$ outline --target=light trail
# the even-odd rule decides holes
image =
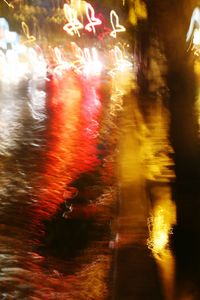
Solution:
[[[33,42],[37,39],[32,35],[30,35],[29,29],[28,25],[24,22],[21,23],[21,24],[23,32],[25,35],[28,41],[26,42]]]
[[[117,14],[113,9],[110,13],[110,20],[112,27],[113,31],[110,33],[110,37],[111,35],[114,39],[115,38],[117,37],[117,33],[121,32],[125,32],[126,30],[126,28],[124,26],[120,25],[119,20],[119,18]]]
[[[86,6],[86,14],[89,22],[85,27],[86,30],[90,32],[94,31],[93,32],[94,34],[96,33],[95,26],[101,25],[102,23],[103,22],[99,19],[95,17],[95,13],[94,8],[90,5],[92,4],[87,3]]]
[[[149,230],[150,235],[148,241],[148,246],[151,250],[155,258],[161,277],[161,281],[163,288],[166,300],[170,300],[174,299],[175,284],[175,260],[169,245],[169,238],[172,233],[173,235],[172,228],[176,223],[176,207],[174,203],[171,198],[171,187],[167,184],[164,186],[157,186],[152,189],[152,194],[154,201],[154,206],[152,210],[152,214],[148,224]]]
[[[117,71],[122,72],[126,72],[128,68],[129,69],[133,67],[133,64],[127,59],[126,58],[122,52],[122,50],[117,46],[115,46],[114,49],[113,49],[110,51],[112,59],[113,59],[114,67],[110,72],[109,72],[112,77]]]
[[[97,75],[98,75],[101,73],[102,69],[103,68],[101,63],[98,57],[98,53],[96,49],[96,48],[92,47],[94,48],[88,49],[90,48],[84,48],[83,53],[83,57],[82,55],[83,60],[83,64],[81,68],[82,68],[83,72],[86,76]]]
[[[186,37],[186,40],[187,42],[192,38],[194,30],[196,26],[200,27],[200,8],[198,7],[196,7],[193,11],[189,27]]]
[[[191,48],[194,54],[195,55],[199,57],[200,55],[200,8],[196,7],[193,11],[188,31],[186,37],[186,42],[190,42],[192,43],[192,47]],[[197,83],[197,95],[195,104],[195,108],[198,125],[198,129],[200,133],[200,94],[199,89],[200,79],[199,81],[200,75],[200,65],[199,58],[196,58],[194,62],[194,71]]]
[[[198,7],[196,7],[193,11],[188,31],[186,35],[186,42],[190,42],[190,44],[189,49],[191,46],[192,52],[193,50],[194,55],[199,56],[200,54],[200,8]]]
[[[80,35],[79,30],[83,28],[83,27],[82,23],[78,20],[77,15],[77,11],[69,6],[68,4],[64,4],[64,13],[66,18],[68,22],[69,23],[65,24],[63,28],[69,35],[74,36],[76,33],[80,38]]]
[[[79,30],[84,28],[86,31],[93,32],[93,34],[96,34],[96,30],[95,27],[101,25],[102,21],[98,18],[95,17],[95,11],[91,4],[84,2],[85,13],[88,21],[90,22],[85,25],[85,26],[79,21],[78,16],[78,7],[76,10],[76,7],[72,1],[72,5],[64,4],[63,8],[65,16],[67,20],[67,24],[65,24],[63,28],[69,35],[73,36],[77,34],[80,38],[80,34]],[[117,14],[113,9],[110,13],[110,21],[112,28],[112,30],[110,34],[113,38],[117,38],[117,33],[126,31],[126,28],[119,23],[119,18]]]
[[[12,4],[5,0],[2,1],[7,4],[7,6],[13,9],[14,9],[14,6]]]

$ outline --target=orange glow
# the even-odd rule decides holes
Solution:
[[[137,25],[138,20],[147,19],[147,11],[145,3],[141,0],[135,0],[130,4],[129,15],[129,21],[133,26]]]
[[[196,99],[195,104],[195,109],[198,125],[198,132],[200,136],[200,87],[199,89],[200,81],[200,64],[199,60],[195,60],[194,65],[194,71],[196,78],[198,86],[197,91]]]

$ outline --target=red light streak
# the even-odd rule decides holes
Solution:
[[[85,5],[86,11],[86,15],[89,22],[85,26],[79,21],[77,17],[78,13],[77,10],[71,7],[67,4],[64,4],[64,8],[63,6],[65,16],[68,22],[68,23],[64,25],[63,29],[69,34],[73,37],[76,33],[80,38],[80,35],[79,30],[84,28],[86,30],[90,32],[93,32],[93,34],[96,34],[96,30],[95,27],[101,25],[103,23],[101,19],[95,17],[95,11],[91,4],[87,3]],[[119,18],[117,14],[113,9],[110,13],[110,21],[112,28],[112,30],[109,35],[115,38],[117,37],[117,33],[126,31],[126,28],[119,23]],[[103,26],[104,31],[106,32],[104,34],[100,33],[100,39],[108,34],[111,29],[109,29]]]
[[[45,155],[46,159],[42,169],[42,179],[38,184],[38,200],[39,206],[35,208],[38,220],[49,218],[56,212],[60,203],[64,201],[63,195],[67,186],[82,173],[91,171],[99,163],[97,146],[99,127],[99,119],[101,115],[101,104],[97,96],[96,88],[85,79],[71,70],[65,72],[63,76],[59,79],[53,78],[50,82],[50,96],[48,100],[48,108],[50,116],[47,134],[48,140],[47,151]],[[42,211],[41,207],[46,207]],[[88,206],[88,211],[91,209]],[[74,211],[73,213],[78,213]]]

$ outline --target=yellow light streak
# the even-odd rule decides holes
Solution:
[[[110,13],[110,20],[112,27],[113,31],[110,33],[110,37],[111,35],[114,39],[115,38],[117,37],[117,33],[121,32],[125,32],[126,30],[126,28],[124,26],[120,25],[119,20],[119,18],[117,14],[113,9]]]
[[[21,25],[22,25],[22,29],[25,35],[28,40],[28,42],[33,42],[37,39],[32,35],[30,35],[29,29],[28,25],[24,22],[22,22]]]
[[[132,67],[133,65],[124,55],[121,49],[117,46],[115,46],[114,49],[111,50],[111,56],[113,57],[114,63],[114,69],[112,69],[109,73],[113,76],[117,71],[119,72],[123,72]]]
[[[76,62],[76,68],[78,72],[83,72],[83,74],[88,76],[91,75],[96,75],[100,74],[103,66],[102,65],[98,57],[98,53],[96,48],[94,47],[90,49],[88,48],[84,48],[83,50],[77,46],[78,48],[75,49],[76,57],[79,60],[74,63],[74,67]]]
[[[83,1],[79,0],[71,0],[70,3],[70,7],[76,10],[77,12],[79,10],[81,6],[81,2]]]
[[[129,22],[134,26],[136,26],[139,20],[147,19],[147,11],[146,6],[144,2],[140,0],[136,0],[133,2],[131,2],[129,10]]]
[[[14,9],[14,6],[10,3],[5,0],[2,1],[7,4],[7,6],[13,9]]]
[[[56,57],[56,62],[57,64],[53,70],[53,73],[59,76],[60,77],[62,77],[64,71],[69,70],[71,68],[71,64],[64,60],[63,61],[61,50],[57,47],[54,48],[55,59]]]

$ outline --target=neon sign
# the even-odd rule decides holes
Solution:
[[[95,28],[95,26],[103,24],[101,23],[103,22],[99,19],[95,17],[95,15],[94,8],[90,5],[92,4],[87,3],[86,8],[86,14],[89,22],[85,27],[86,30],[90,32],[94,31],[93,32],[94,34],[96,33]]]
[[[122,32],[126,31],[125,27],[121,25],[120,25],[119,21],[119,17],[118,16],[114,10],[113,9],[110,13],[110,19],[113,30],[110,34],[110,36],[113,36],[111,37],[116,38],[117,36],[117,32]]]
[[[23,31],[26,37],[29,42],[34,42],[36,39],[34,36],[30,35],[29,29],[28,25],[24,22],[21,23]]]
[[[72,36],[74,36],[76,34],[80,37],[79,29],[82,29],[83,27],[82,23],[78,20],[77,15],[77,11],[69,6],[68,4],[64,4],[64,10],[65,16],[68,22],[68,23],[64,25],[63,29],[69,34]]]
[[[89,32],[93,32],[93,34],[96,34],[96,30],[95,27],[100,25],[103,23],[102,22],[99,18],[95,17],[95,11],[91,4],[87,3],[86,3],[85,7],[86,11],[86,15],[88,22],[85,26],[79,21],[78,16],[77,18],[78,13],[76,9],[71,7],[68,4],[64,4],[63,10],[67,21],[63,28],[69,35],[74,36],[76,33],[80,38],[80,35],[79,30],[84,28],[85,30]],[[117,37],[117,33],[124,32],[126,31],[126,28],[120,24],[119,20],[119,16],[117,14],[113,9],[110,13],[110,21],[112,29],[111,33],[110,31],[110,36],[114,38],[116,38]]]

